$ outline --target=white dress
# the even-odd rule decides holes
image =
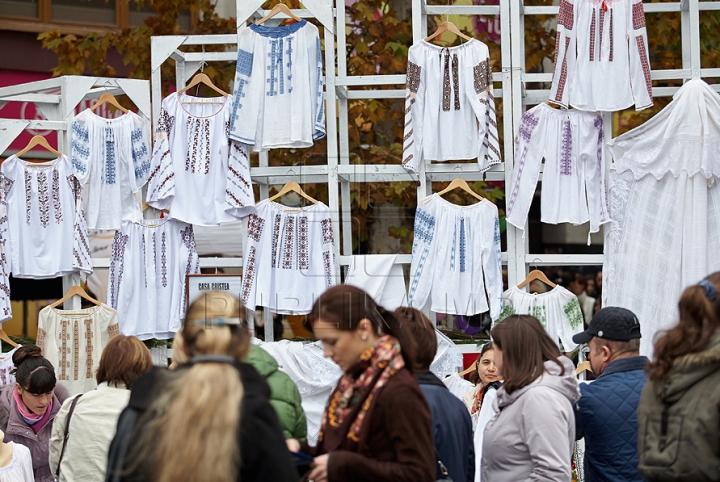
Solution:
[[[11,441],[7,443],[12,446],[13,453],[11,461],[9,465],[5,467],[0,467],[0,481],[5,482],[34,482],[35,480],[33,469],[31,453],[29,449],[25,446]]]
[[[539,294],[522,291],[514,286],[503,292],[504,308],[496,324],[511,315],[530,315],[537,318],[550,336],[558,345],[560,349],[566,352],[572,351],[578,346],[571,340],[574,335],[584,330],[584,317],[577,298],[572,292],[557,284],[552,290]]]
[[[334,237],[329,208],[321,202],[302,208],[290,208],[266,199],[257,204],[257,213],[249,216],[241,298],[247,309],[254,310],[256,306],[264,306],[274,313],[291,314],[306,314],[310,312],[315,301],[324,291],[335,284],[335,261],[333,247]]]
[[[609,202],[613,220],[605,230],[603,277],[603,306],[622,306],[636,313],[642,327],[641,354],[652,357],[654,335],[673,326],[678,322],[677,302],[685,288],[720,269],[720,127],[720,95],[700,79],[686,82],[663,110],[641,126],[613,139],[608,145],[614,159],[614,167],[610,172]]]
[[[38,315],[37,345],[42,349],[43,355],[55,367],[56,379],[64,385],[71,394],[83,393],[94,389],[98,385],[95,376],[98,368],[102,351],[112,337],[119,333],[117,312],[105,303],[91,308],[70,311],[47,307],[43,308]]]
[[[86,109],[74,118],[71,128],[71,159],[75,175],[83,185],[88,184],[87,224],[89,229],[119,229],[122,219],[141,220],[142,216],[139,203],[135,195],[146,182],[150,171],[151,144],[148,140],[149,124],[135,113],[129,112],[116,119],[105,119]]]
[[[481,171],[501,162],[489,51],[484,43],[473,39],[459,46],[447,48],[440,47],[423,40],[409,49],[407,70],[406,103],[403,149],[403,167],[416,174],[423,159],[443,161],[477,158]]]
[[[45,163],[27,163],[13,155],[0,166],[0,202],[6,210],[8,231],[5,249],[13,277],[38,279],[53,278],[79,272],[92,273],[87,230],[82,202],[82,186],[73,173],[70,161],[65,155]]]
[[[557,28],[554,74],[550,100],[565,107],[569,105],[585,111],[616,111],[626,109],[634,104],[637,111],[653,106],[651,78],[646,26],[642,0],[561,0]]]
[[[467,316],[490,311],[491,319],[497,319],[502,309],[502,297],[503,285],[501,269],[501,252],[498,210],[494,204],[486,199],[470,206],[464,207],[453,204],[435,194],[420,200],[416,211],[410,275],[409,305],[422,310],[430,296],[432,310],[438,313],[458,314]]]
[[[19,346],[8,352],[2,354],[3,359],[0,359],[0,386],[8,385],[16,383],[16,378],[14,374],[15,368],[14,364],[12,360],[12,356],[19,347]]]
[[[198,98],[183,94],[173,93],[164,99],[157,125],[152,160],[152,168],[148,179],[147,202],[152,208],[170,210],[171,217],[191,224],[213,226],[241,218],[254,211],[254,200],[250,175],[247,147],[229,140],[228,133],[230,110],[233,99],[231,95],[221,104],[216,104],[223,98]]]
[[[143,340],[151,338],[171,339],[181,326],[186,309],[186,276],[200,272],[192,226],[177,220],[166,218],[157,220],[146,220],[142,223],[125,222],[115,235],[110,263],[108,298],[112,307],[118,311],[120,332],[126,335],[134,335]]]
[[[571,110],[555,109],[543,103],[523,113],[516,143],[516,158],[513,170],[511,186],[507,199],[507,222],[521,229],[525,228],[528,214],[535,192],[541,166],[544,159],[541,199],[541,222],[550,224],[567,223],[578,225],[590,222],[590,234],[599,231],[599,226],[610,221],[606,195],[603,122],[600,114]]]
[[[252,24],[238,34],[238,51],[234,87],[234,100],[230,125],[230,137],[234,140],[251,146],[257,152],[278,148],[304,148],[312,146],[314,141],[324,138],[326,134],[323,91],[322,56],[318,28],[305,20],[287,26],[273,27]]]

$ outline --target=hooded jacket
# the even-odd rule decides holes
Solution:
[[[495,405],[498,413],[487,425],[484,434],[482,452],[482,480],[497,482],[542,481],[566,482],[570,480],[572,455],[575,439],[575,426],[573,405],[581,398],[573,364],[567,357],[562,356],[558,359],[563,364],[564,372],[555,361],[544,362],[545,373],[528,385],[508,395],[504,386],[498,390]]]
[[[649,380],[645,386],[641,396],[637,414],[639,428],[638,443],[639,471],[650,481],[688,481],[699,482],[720,481],[720,331],[716,331],[703,351],[686,355],[676,359],[669,373],[661,380]]]
[[[36,435],[23,419],[12,394],[16,385],[7,385],[0,388],[0,427],[5,433],[5,442],[13,442],[21,444],[29,448],[31,453],[35,482],[50,482],[55,480],[49,465],[49,443],[54,419],[61,407],[63,401],[70,395],[64,386],[57,384],[55,387],[50,418]]]
[[[249,355],[244,361],[252,365],[268,384],[271,390],[270,403],[278,415],[285,439],[294,438],[304,442],[307,438],[307,424],[306,415],[301,404],[302,400],[296,385],[288,375],[280,370],[277,361],[268,353],[260,347],[251,344]]]

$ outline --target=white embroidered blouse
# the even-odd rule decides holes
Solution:
[[[467,316],[490,311],[491,319],[497,319],[502,309],[501,242],[497,207],[487,199],[466,207],[452,204],[435,193],[419,202],[415,218],[409,297],[409,305],[422,310],[430,296],[432,310],[438,313],[458,314]]]
[[[484,43],[473,39],[457,47],[443,48],[422,40],[409,49],[407,72],[406,105],[403,150],[403,167],[416,174],[423,159],[442,161],[477,158],[481,171],[501,162],[489,51]]]
[[[248,223],[248,235],[244,259],[243,283],[241,297],[247,309],[254,310],[256,306],[266,307],[274,313],[291,314],[306,314],[310,312],[315,301],[325,290],[335,284],[335,261],[333,247],[334,237],[329,208],[321,202],[304,208],[290,208],[266,199],[257,204],[257,214],[250,215]]]
[[[252,24],[238,34],[238,49],[230,130],[230,137],[234,140],[251,146],[257,152],[278,148],[303,148],[312,146],[314,141],[324,138],[326,134],[323,91],[322,56],[318,28],[305,20],[287,26],[275,27]]]
[[[254,211],[254,199],[250,175],[247,146],[228,140],[228,128],[232,96],[228,96],[221,105],[222,98],[200,98],[182,94],[172,93],[163,100],[160,116],[157,123],[151,170],[148,180],[147,204],[157,209],[169,209],[172,218],[196,225],[211,226],[236,220]]]
[[[149,124],[135,113],[129,112],[116,119],[105,119],[86,109],[74,118],[71,128],[71,158],[75,175],[83,185],[88,184],[87,217],[88,229],[118,229],[123,219],[135,220],[143,219],[135,193],[140,190],[147,180],[150,170],[151,145],[148,139]]]
[[[557,26],[554,74],[550,100],[565,107],[569,105],[585,111],[618,111],[635,105],[637,111],[653,106],[652,90],[646,26],[642,0],[561,0]]]
[[[590,221],[590,233],[598,232],[600,225],[610,221],[606,194],[603,122],[599,114],[579,111],[555,109],[543,103],[527,111],[522,117],[516,143],[515,162],[509,191],[507,197],[507,222],[521,229],[525,228],[528,214],[535,192],[541,166],[544,159],[541,199],[541,220],[545,223],[555,224],[568,222],[578,226]]]

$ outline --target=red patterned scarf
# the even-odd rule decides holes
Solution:
[[[338,428],[353,411],[358,411],[347,433],[347,437],[358,443],[359,435],[365,416],[375,393],[386,384],[390,378],[405,366],[399,343],[395,338],[385,335],[378,339],[375,345],[363,351],[357,364],[342,376],[337,387],[331,396],[329,404],[324,412],[318,440],[321,442],[328,426]],[[358,407],[361,402],[362,406]]]

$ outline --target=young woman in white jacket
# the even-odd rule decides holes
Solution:
[[[494,328],[491,333],[494,345],[494,360],[504,384],[498,391],[495,403],[498,413],[487,425],[484,433],[482,457],[482,480],[497,482],[539,481],[548,482],[569,482],[571,475],[571,463],[575,434],[575,426],[573,406],[579,399],[580,395],[572,362],[563,355],[535,317],[523,315],[514,315],[505,319]]]

